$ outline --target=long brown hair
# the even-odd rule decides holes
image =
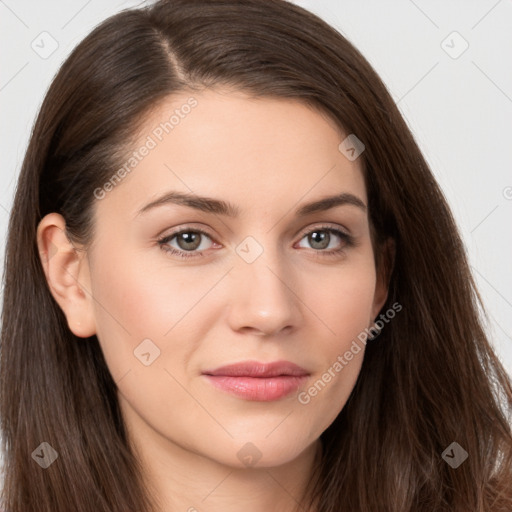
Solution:
[[[301,510],[315,503],[316,512],[353,511],[403,512],[408,511],[503,512],[512,510],[512,384],[484,332],[481,301],[471,275],[465,251],[447,203],[416,143],[384,85],[367,61],[343,36],[318,17],[284,0],[162,0],[148,8],[122,11],[103,22],[74,49],[54,79],[39,112],[21,170],[8,229],[5,265],[0,364],[0,407],[4,462],[3,506],[6,512],[144,512],[153,510],[150,494],[144,486],[139,463],[128,443],[113,382],[95,335],[85,340],[74,336],[47,285],[36,243],[36,229],[43,216],[56,211],[65,217],[69,238],[87,247],[93,239],[94,190],[107,182],[123,160],[145,115],[170,93],[227,85],[259,97],[295,98],[329,115],[346,134],[354,133],[366,146],[361,156],[378,267],[385,239],[395,240],[396,254],[385,311],[397,301],[404,308],[373,342],[368,343],[360,375],[345,407],[321,437],[323,454]],[[456,469],[441,455],[454,441],[469,454]],[[45,442],[58,452],[58,460],[43,470],[35,461],[33,451],[49,449]]]

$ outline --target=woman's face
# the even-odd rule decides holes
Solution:
[[[300,103],[281,99],[252,99],[239,92],[210,90],[200,93],[175,95],[148,117],[133,150],[137,154],[124,178],[97,191],[95,242],[80,265],[78,281],[85,292],[83,299],[70,300],[63,306],[71,329],[79,336],[97,334],[109,368],[118,387],[121,407],[130,434],[156,454],[182,449],[231,466],[275,466],[295,459],[322,434],[343,408],[355,384],[363,360],[364,346],[356,337],[372,324],[388,293],[376,275],[366,207],[367,197],[359,158],[348,158],[338,147],[345,137],[328,118]],[[277,375],[265,374],[265,369],[251,364],[234,375],[220,367],[249,361],[258,363],[289,362],[303,369],[293,376],[286,364],[273,368]],[[176,201],[161,199],[172,193],[211,199],[212,205],[198,199]],[[341,201],[306,208],[324,198],[342,195]]]

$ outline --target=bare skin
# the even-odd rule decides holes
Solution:
[[[65,236],[65,219],[53,212],[39,223],[37,240],[50,289],[66,316],[70,330],[79,337],[97,335],[112,375],[118,385],[120,405],[134,448],[143,462],[146,478],[163,511],[256,512],[292,512],[311,477],[312,464],[321,447],[319,437],[342,410],[360,372],[365,346],[306,404],[298,401],[298,393],[307,392],[350,346],[360,332],[372,325],[387,297],[386,281],[376,274],[367,210],[367,196],[359,159],[350,162],[337,148],[345,136],[327,117],[293,100],[253,99],[241,92],[220,90],[171,96],[146,119],[137,149],[171,113],[193,95],[198,105],[159,141],[133,170],[100,200],[96,200],[94,244],[86,252],[78,250]],[[267,362],[287,359],[310,373],[300,389],[280,399],[265,401],[245,399],[214,387],[202,373],[207,369],[248,360]],[[189,206],[167,203],[138,214],[143,207],[167,191],[176,191],[228,201],[241,210],[238,217],[199,211]],[[304,204],[343,192],[359,199],[364,207],[346,203],[327,210],[299,216],[294,212]],[[184,228],[196,234],[197,248],[187,252],[197,255],[186,258],[164,251],[164,246],[184,253],[188,247],[178,235],[161,245],[157,240]],[[146,339],[145,351],[146,365],[133,353]],[[353,237],[353,246],[328,228],[339,230]],[[307,236],[316,229],[326,242],[323,249],[320,237]],[[50,243],[59,250],[47,259]],[[258,255],[250,264],[244,257]],[[329,257],[326,251],[341,249]]]

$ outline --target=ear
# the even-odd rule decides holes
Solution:
[[[93,312],[93,299],[90,293],[91,288],[88,262],[85,251],[74,246],[67,236],[65,219],[60,214],[50,213],[41,220],[37,229],[37,244],[44,272],[52,295],[66,316],[69,328],[76,336],[84,338],[94,335],[97,331]]]
[[[374,298],[374,302],[372,310],[372,324],[387,300],[389,288],[389,284],[395,261],[396,247],[395,240],[389,237],[384,243],[381,249],[383,253],[381,256],[380,264],[377,270],[377,277]]]

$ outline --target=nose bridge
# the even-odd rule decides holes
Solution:
[[[232,272],[234,281],[233,299],[231,311],[231,320],[235,329],[252,328],[267,333],[278,331],[288,326],[294,326],[298,322],[300,311],[298,302],[291,279],[291,268],[278,244],[272,241],[271,235],[265,237],[261,234],[258,238],[251,236],[246,237],[236,248],[237,257],[235,267]]]

